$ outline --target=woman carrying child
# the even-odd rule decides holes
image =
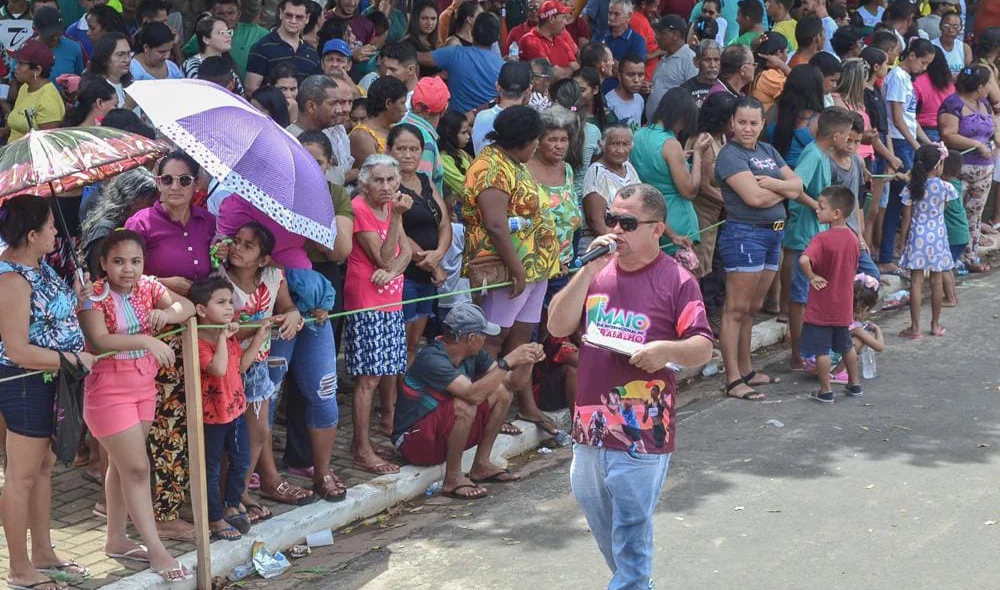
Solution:
[[[165,548],[158,536],[149,487],[150,467],[146,452],[146,443],[155,414],[157,393],[156,377],[159,367],[173,367],[176,358],[170,346],[155,336],[166,324],[180,324],[194,313],[193,306],[185,299],[171,292],[153,277],[143,274],[145,251],[143,238],[128,229],[111,233],[104,241],[100,261],[105,276],[94,284],[93,295],[83,301],[80,319],[89,349],[95,353],[116,352],[113,356],[97,361],[85,381],[84,418],[91,433],[108,452],[108,468],[106,477],[107,529],[105,552],[109,557],[150,564],[151,569],[170,582],[188,579],[191,575]],[[130,542],[126,535],[126,522],[130,517],[146,546]]]
[[[948,243],[944,212],[947,201],[959,198],[954,187],[940,178],[948,151],[943,143],[923,145],[916,151],[909,184],[901,194],[903,209],[903,240],[904,248],[900,261],[900,267],[918,272],[911,273],[911,300],[910,305],[911,325],[900,333],[901,338],[922,339],[919,324],[923,286],[923,271],[930,270],[932,315],[930,335],[943,337],[945,330],[940,324],[940,315],[943,299],[943,271],[950,271],[954,264]]]

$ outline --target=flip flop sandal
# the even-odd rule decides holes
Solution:
[[[905,329],[899,333],[900,337],[913,340],[920,340],[924,337],[922,334],[913,332],[908,329]]]
[[[733,395],[730,391],[741,385],[747,385],[741,378],[727,384],[724,389],[724,392],[726,396],[747,401],[759,401],[765,398],[765,395],[751,388],[750,390],[742,395]]]
[[[476,485],[464,484],[455,487],[455,488],[449,491],[442,491],[442,495],[451,498],[462,500],[476,500],[484,498],[488,496],[488,491]],[[482,489],[483,493],[477,495],[475,494],[459,494],[458,491],[464,489],[471,489]]]
[[[226,516],[225,516],[223,520],[242,534],[246,534],[250,532],[251,524],[247,514],[242,513]]]
[[[501,427],[499,434],[511,436],[517,436],[523,434],[523,431],[515,425],[509,422],[505,422]]]
[[[253,490],[255,491],[260,489],[260,478],[259,474],[255,472],[251,475],[248,487],[249,490]]]
[[[360,470],[378,475],[389,475],[399,473],[400,469],[399,466],[387,461],[383,461],[372,465],[367,465],[355,462],[352,463],[353,467]]]
[[[514,474],[507,469],[503,469],[487,477],[478,479],[470,477],[470,481],[476,484],[487,483],[511,483],[519,481],[521,478],[516,476],[512,477]]]
[[[149,563],[148,550],[144,545],[138,545],[122,553],[106,553],[107,558],[125,560],[141,563]],[[138,555],[140,553],[145,553],[146,555],[142,556]]]
[[[258,504],[252,503],[247,503],[245,506],[247,510],[247,515],[252,524],[253,524],[271,519],[274,515],[270,510]]]
[[[780,383],[782,379],[767,375],[768,381],[751,385],[751,381],[759,374],[755,371],[752,371],[746,375],[742,377],[743,382],[748,385],[755,386],[775,384]]]
[[[219,531],[212,531],[210,537],[212,541],[218,540],[233,541],[238,541],[242,539],[242,534],[235,528],[231,526],[229,526]]]
[[[547,420],[536,420],[530,419],[518,414],[517,419],[536,425],[540,429],[552,436],[558,435],[559,430]]]
[[[72,560],[64,562],[50,566],[37,568],[37,571],[57,581],[62,581],[57,578],[66,578],[66,581],[71,582],[74,580],[88,579],[91,575],[90,571],[85,567]],[[68,571],[74,568],[80,571]]]
[[[68,587],[66,585],[55,580],[50,579],[30,584],[24,585],[7,582],[7,588],[10,590],[38,590],[44,586],[48,585],[51,588],[61,590]]]
[[[932,336],[936,336],[940,337],[945,335],[946,331],[944,327],[939,327],[936,329],[931,331],[930,333]]]
[[[191,572],[181,565],[169,569],[156,571],[155,573],[163,578],[167,583],[177,583],[189,580],[193,578],[193,573]],[[172,574],[179,574],[183,574],[180,576],[172,576]]]

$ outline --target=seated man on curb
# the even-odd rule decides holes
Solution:
[[[490,457],[494,443],[506,418],[512,395],[505,383],[512,369],[536,363],[545,357],[540,344],[524,343],[496,362],[483,348],[486,336],[499,335],[500,327],[487,321],[481,307],[468,303],[454,307],[444,320],[444,334],[420,350],[405,375],[397,399],[393,441],[402,456],[413,465],[426,466],[446,463],[443,495],[463,499],[481,499],[489,492],[478,483],[516,481],[518,476],[491,463]],[[468,478],[462,472],[461,462],[463,451],[479,444]]]

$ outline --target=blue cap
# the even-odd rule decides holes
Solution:
[[[352,56],[351,51],[346,41],[338,38],[334,38],[325,43],[322,50],[322,56],[332,52],[337,52],[349,58]]]

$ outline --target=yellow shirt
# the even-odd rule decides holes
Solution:
[[[795,35],[797,25],[797,21],[793,19],[787,20],[776,23],[772,26],[772,30],[785,36],[788,42],[788,49],[789,53],[797,51],[798,47]]]
[[[52,83],[46,83],[36,91],[30,92],[27,86],[22,86],[19,92],[13,108],[8,118],[8,125],[11,130],[8,142],[13,142],[27,134],[30,128],[36,129],[41,125],[61,121],[65,113],[65,104],[59,92]],[[29,126],[29,114],[31,121]]]

